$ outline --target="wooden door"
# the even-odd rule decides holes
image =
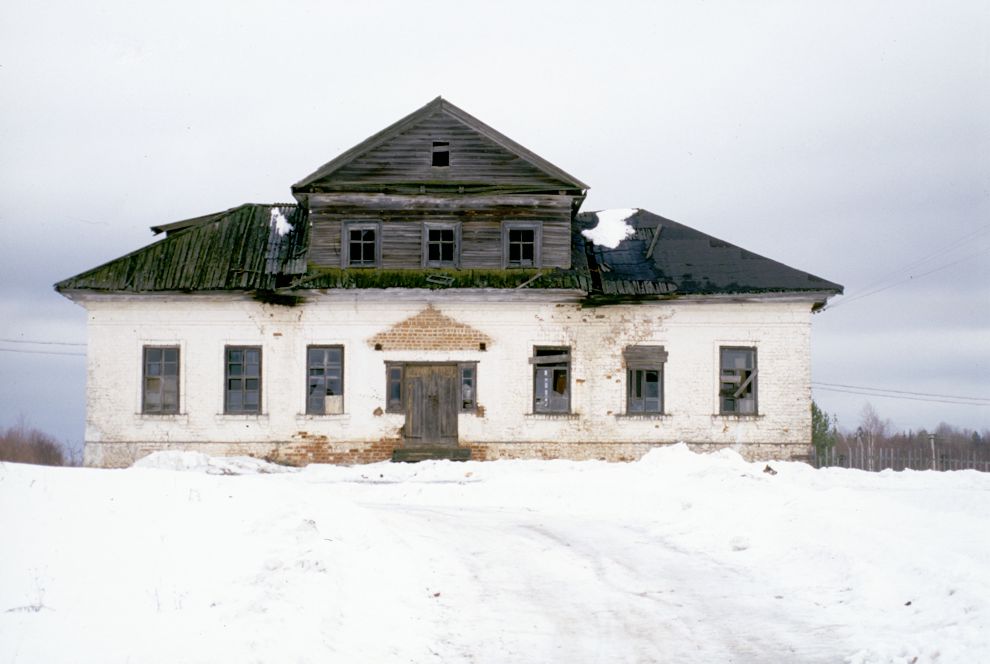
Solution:
[[[457,446],[458,380],[458,370],[456,364],[432,364],[428,365],[407,365],[404,374],[404,386],[406,394],[406,404],[405,440],[407,446]]]

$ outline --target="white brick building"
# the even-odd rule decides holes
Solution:
[[[751,458],[803,457],[810,447],[810,336],[812,311],[842,287],[750,253],[642,210],[627,219],[634,232],[615,248],[596,246],[581,233],[596,224],[595,214],[577,214],[587,186],[439,98],[334,160],[294,187],[296,206],[248,206],[156,228],[169,234],[163,241],[57,284],[58,290],[87,308],[89,324],[86,464],[118,467],[159,449],[194,449],[213,454],[249,454],[291,463],[367,461],[432,457],[493,459],[513,457],[635,459],[654,446],[682,441],[703,448],[732,445]]]

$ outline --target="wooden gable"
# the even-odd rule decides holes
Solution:
[[[472,192],[500,190],[532,193],[543,192],[581,194],[588,186],[440,97],[339,156],[296,184],[292,190],[301,200],[308,193],[370,190],[403,193],[425,186],[433,191],[449,189]],[[436,150],[448,152],[447,165],[434,165]]]

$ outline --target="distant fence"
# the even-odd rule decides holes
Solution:
[[[966,454],[951,454],[936,452],[934,458],[930,450],[891,448],[881,448],[851,447],[847,449],[833,448],[817,453],[812,460],[812,465],[819,468],[826,467],[840,467],[872,471],[891,470],[934,470],[943,471],[971,469],[990,473],[990,455],[985,451]]]

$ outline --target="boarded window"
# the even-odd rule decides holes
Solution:
[[[719,382],[720,414],[757,414],[757,356],[755,348],[735,347],[721,347],[720,352],[720,375]]]
[[[529,358],[533,367],[534,389],[533,409],[535,413],[570,413],[570,349],[566,347],[558,348],[535,348],[533,357]]]
[[[307,350],[307,414],[343,414],[343,346],[310,346]]]
[[[663,368],[667,355],[663,346],[627,346],[623,353],[627,369],[627,413],[649,413],[658,414],[663,412]]]
[[[179,412],[179,347],[162,347],[146,346],[143,350],[143,387],[142,412],[149,414],[173,414]]]
[[[238,347],[228,346],[226,350],[225,373],[225,412],[233,414],[242,413],[261,413],[261,347]]]

